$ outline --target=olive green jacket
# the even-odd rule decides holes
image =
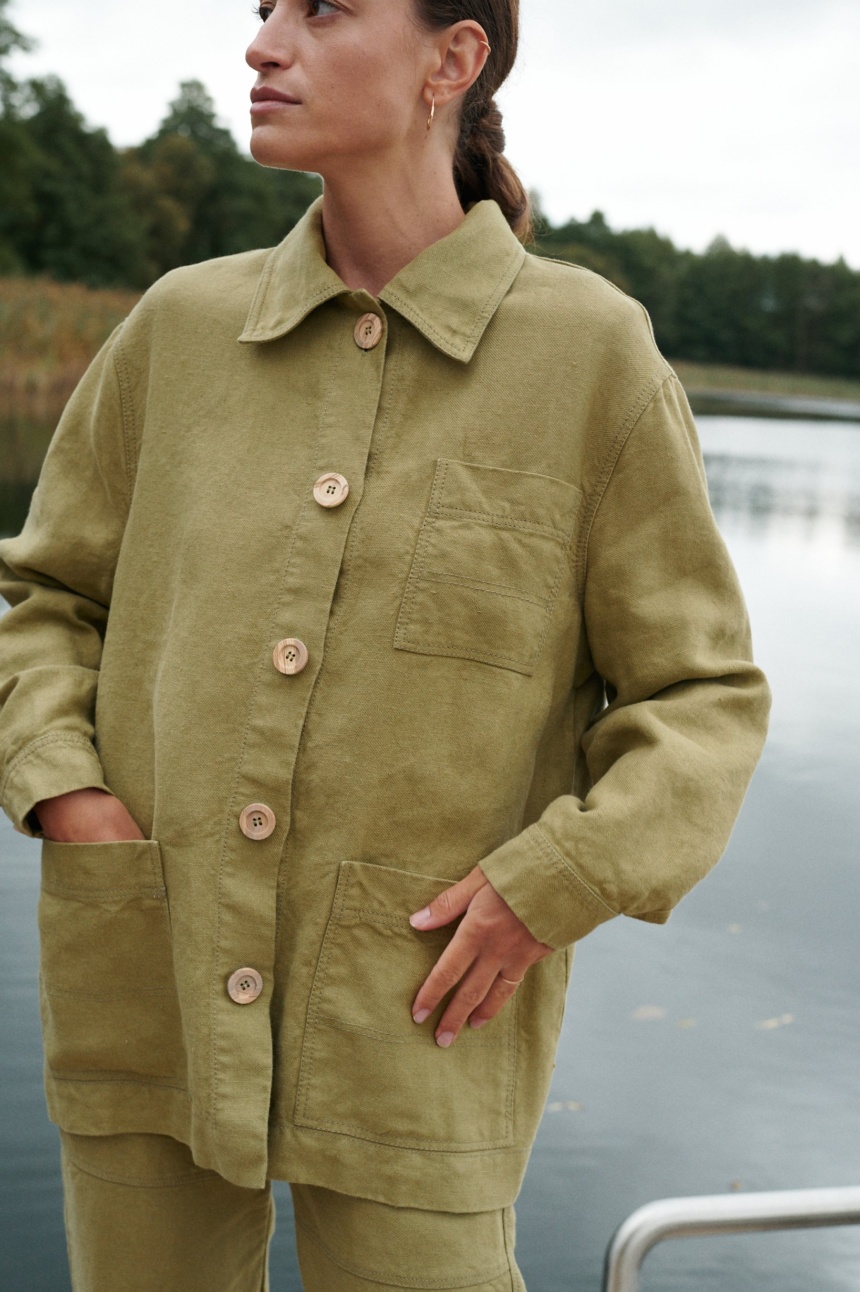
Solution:
[[[22,534],[0,543],[0,590],[12,607],[0,622],[0,803],[20,831],[38,835],[33,803],[84,786],[106,787],[124,802],[148,838],[141,843],[42,843],[42,1004],[50,1116],[73,1133],[162,1132],[190,1143],[197,1161],[245,1187],[273,1175],[406,1205],[482,1211],[516,1196],[549,1086],[574,944],[617,913],[659,923],[722,854],[763,743],[770,693],[752,655],[745,603],[711,513],[693,419],[675,374],[657,351],[645,310],[592,272],[525,254],[493,201],[474,204],[459,228],[421,253],[377,294],[349,290],[325,261],[320,198],[280,246],[173,271],[151,288],[90,365],[54,434]],[[536,937],[559,950],[538,964],[497,1019],[443,1051],[409,1013],[414,994],[453,931],[414,932],[407,916],[477,864]]]

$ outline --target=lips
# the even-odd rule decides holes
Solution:
[[[301,101],[294,96],[270,87],[263,86],[252,88],[250,95],[251,103],[254,104],[269,102],[293,104],[297,104]]]

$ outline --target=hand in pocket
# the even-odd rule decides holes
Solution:
[[[513,995],[531,965],[553,953],[553,948],[537,940],[487,880],[478,865],[463,880],[443,891],[427,907],[409,917],[411,925],[420,930],[435,930],[463,917],[453,937],[422,986],[413,1004],[413,1019],[419,1025],[426,1021],[449,991],[453,993],[435,1029],[436,1043],[445,1049],[452,1045],[467,1020],[475,1030],[494,1018]]]
[[[145,839],[145,835],[120,800],[106,790],[90,787],[41,800],[33,808],[45,837],[57,842],[107,842]]]

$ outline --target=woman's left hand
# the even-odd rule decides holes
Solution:
[[[530,966],[553,952],[553,948],[537,941],[487,879],[477,865],[464,879],[444,891],[427,907],[410,917],[411,926],[422,931],[442,927],[462,915],[461,923],[415,998],[411,1013],[416,1024],[424,1023],[446,994],[456,988],[436,1029],[436,1042],[444,1048],[450,1046],[467,1020],[474,1029],[493,1018],[512,996]]]

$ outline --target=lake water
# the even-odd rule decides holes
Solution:
[[[770,739],[725,858],[661,928],[622,918],[600,928],[579,946],[553,1087],[518,1207],[518,1253],[530,1292],[600,1292],[603,1252],[616,1226],[636,1207],[659,1196],[860,1184],[860,1051],[856,1010],[860,980],[860,830],[860,425],[700,417],[699,424],[715,511],[739,572],[750,610],[758,659],[769,676],[775,695]],[[20,836],[0,816],[0,989],[3,1011],[0,1038],[0,1287],[6,1292],[67,1292],[56,1133],[44,1116],[37,1009],[36,905],[39,844]],[[860,1228],[687,1240],[660,1246],[645,1263],[643,1292],[844,1292],[860,1288]],[[272,1250],[273,1292],[298,1289],[286,1186],[278,1186],[280,1223]]]

